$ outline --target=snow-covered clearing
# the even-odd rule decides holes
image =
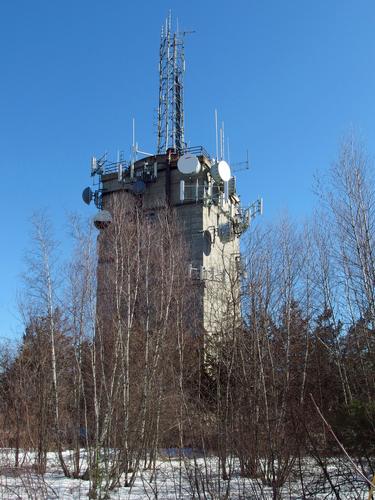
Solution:
[[[236,460],[232,464],[231,479],[226,481],[220,479],[218,458],[214,457],[206,458],[166,458],[157,460],[155,471],[145,470],[140,472],[131,488],[122,486],[115,488],[105,497],[105,480],[102,481],[103,493],[96,498],[127,499],[131,500],[148,499],[190,499],[194,498],[221,499],[273,499],[272,488],[265,486],[257,479],[244,478],[239,475]],[[14,451],[4,448],[0,452],[0,499],[73,499],[88,498],[90,481],[65,478],[61,470],[57,456],[53,453],[48,454],[47,472],[43,475],[37,474],[33,465],[35,461],[35,453],[22,453],[20,457],[20,466],[17,470],[14,466]],[[368,499],[368,491],[364,481],[338,459],[332,461],[328,468],[330,476],[339,496],[335,495],[331,487],[319,468],[310,460],[304,460],[301,471],[297,465],[292,472],[288,482],[282,487],[280,499],[300,499],[305,498],[318,499],[341,498],[347,500]],[[67,451],[65,457],[69,460],[70,455]],[[83,467],[85,454],[82,451]]]

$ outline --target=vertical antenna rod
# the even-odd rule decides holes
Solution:
[[[136,160],[136,150],[135,129],[135,119],[133,116],[132,123],[132,141],[131,156],[131,160],[130,177],[133,178],[134,176],[134,164]]]
[[[218,151],[218,118],[217,109],[215,109],[215,125],[216,143],[216,160],[217,162],[219,158]]]
[[[222,129],[221,127],[222,133],[222,150],[221,159],[224,160],[225,158],[225,143],[224,126],[224,121],[222,121]]]

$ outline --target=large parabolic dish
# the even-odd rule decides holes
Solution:
[[[211,174],[214,179],[217,183],[223,182],[227,182],[230,180],[231,176],[231,171],[229,166],[227,162],[223,160],[220,161],[213,164],[211,168]]]
[[[82,198],[84,202],[88,205],[89,205],[94,196],[92,191],[90,187],[88,187],[84,189],[82,193]]]
[[[201,166],[198,158],[194,155],[189,154],[187,153],[180,157],[177,163],[177,167],[180,173],[187,175],[191,175],[200,173]]]

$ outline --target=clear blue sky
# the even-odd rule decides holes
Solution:
[[[64,0],[3,0],[0,4],[0,95],[1,195],[4,217],[1,241],[0,336],[11,337],[21,332],[14,303],[28,242],[30,214],[37,209],[46,208],[56,223],[57,235],[60,240],[66,239],[65,213],[75,211],[89,215],[92,210],[81,203],[81,190],[90,183],[89,170],[90,156],[107,150],[115,156],[118,148],[128,151],[131,141],[131,117],[136,116],[138,142],[147,151],[155,151],[156,140],[154,123],[158,89],[158,48],[160,28],[170,7],[182,28],[197,31],[186,39],[187,68],[185,86],[186,138],[191,145],[204,145],[210,152],[215,150],[213,113],[216,106],[230,138],[231,160],[242,160],[249,148],[252,170],[238,175],[239,189],[245,204],[262,194],[265,202],[265,220],[272,220],[285,210],[299,218],[309,215],[314,202],[311,186],[314,171],[326,169],[335,157],[341,137],[352,127],[359,131],[372,155],[375,150],[375,2],[371,0],[192,0],[188,1]]]

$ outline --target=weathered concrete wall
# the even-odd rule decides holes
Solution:
[[[171,158],[166,155],[160,155],[135,162],[134,176],[140,178],[145,167],[153,171],[153,166],[157,161],[157,179],[146,183],[147,187],[142,197],[142,205],[145,211],[149,213],[161,207],[169,206],[175,209],[188,246],[191,258],[191,264],[194,269],[192,278],[197,290],[197,301],[200,305],[202,318],[201,323],[208,333],[219,329],[228,314],[228,310],[233,306],[233,301],[238,301],[238,287],[236,260],[239,255],[239,239],[236,235],[232,240],[225,243],[221,240],[219,233],[219,227],[228,222],[230,216],[237,208],[237,203],[235,199],[230,199],[225,203],[218,198],[214,203],[207,196],[207,185],[210,180],[209,161],[205,158],[201,158],[202,169],[198,175],[185,175],[180,173],[177,168],[177,158]],[[107,199],[115,192],[123,192],[130,204],[135,196],[126,191],[133,180],[126,176],[123,181],[119,182],[115,173],[102,176],[103,186],[103,200]],[[180,200],[180,180],[185,181],[185,201]],[[196,196],[196,188],[198,180],[198,200]]]

